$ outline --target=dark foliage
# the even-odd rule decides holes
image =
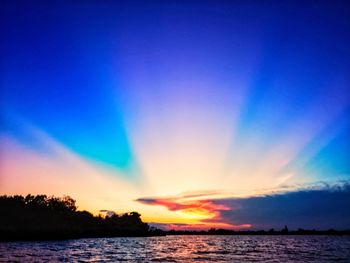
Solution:
[[[75,200],[67,196],[60,198],[43,195],[32,195],[22,196],[17,195],[13,196],[0,196],[0,207],[1,211],[0,220],[0,240],[17,240],[21,239],[25,240],[42,239],[59,239],[89,237],[135,236],[146,236],[150,234],[148,224],[142,222],[139,214],[136,212],[127,213],[121,216],[115,215],[104,218],[100,216],[97,217],[86,211],[77,211]]]

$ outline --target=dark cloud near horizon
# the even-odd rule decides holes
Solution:
[[[213,227],[217,224],[223,224],[229,227],[238,229],[244,226],[251,226],[251,229],[256,230],[262,229],[267,230],[273,228],[277,230],[283,228],[285,224],[291,229],[295,230],[299,228],[309,229],[326,230],[333,228],[339,230],[350,229],[350,182],[346,181],[340,181],[333,184],[329,184],[322,182],[297,190],[271,193],[263,196],[254,196],[242,198],[229,198],[223,199],[207,198],[209,196],[202,194],[206,199],[194,200],[189,200],[185,196],[181,196],[166,198],[140,198],[136,201],[149,205],[160,205],[166,207],[171,211],[186,210],[197,210],[206,211],[211,218],[201,220],[197,226],[200,227],[200,223],[212,223]],[[167,229],[171,229],[186,228],[186,225],[181,225],[175,224],[167,224]]]
[[[268,229],[273,228],[278,229],[286,225],[291,229],[303,228],[308,229],[327,229],[331,228],[338,229],[350,229],[350,184],[346,183],[341,187],[307,190],[303,190],[285,193],[255,197],[216,200],[215,203],[222,204],[231,208],[233,210],[221,211],[221,220],[231,224],[251,224],[253,229]]]

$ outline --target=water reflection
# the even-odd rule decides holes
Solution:
[[[62,241],[16,242],[0,243],[0,261],[35,262],[69,262],[79,260],[83,262],[114,262],[118,261],[139,262],[151,262],[155,261],[164,262],[277,262],[350,262],[350,237],[312,236],[168,236],[166,237],[134,238],[99,238]]]

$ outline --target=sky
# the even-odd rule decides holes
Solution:
[[[100,210],[122,212],[139,211],[143,220],[168,229],[205,229],[209,228],[246,229],[282,228],[286,223],[293,228],[350,228],[350,159],[350,5],[345,1],[258,1],[254,0],[214,1],[110,1],[5,1],[0,2],[1,39],[0,46],[0,194],[28,194],[69,195],[77,200],[78,207],[98,214]]]

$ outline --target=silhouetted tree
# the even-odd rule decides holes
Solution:
[[[0,239],[36,239],[49,238],[47,239],[78,237],[111,236],[142,236],[150,234],[148,224],[142,222],[140,213],[135,212],[127,213],[123,215],[119,216],[115,214],[110,217],[104,218],[100,216],[95,217],[90,213],[86,211],[77,211],[75,200],[68,196],[60,198],[52,196],[40,195],[35,196],[30,194],[24,197],[16,195],[14,196],[0,196],[0,208],[2,212],[0,218]]]

